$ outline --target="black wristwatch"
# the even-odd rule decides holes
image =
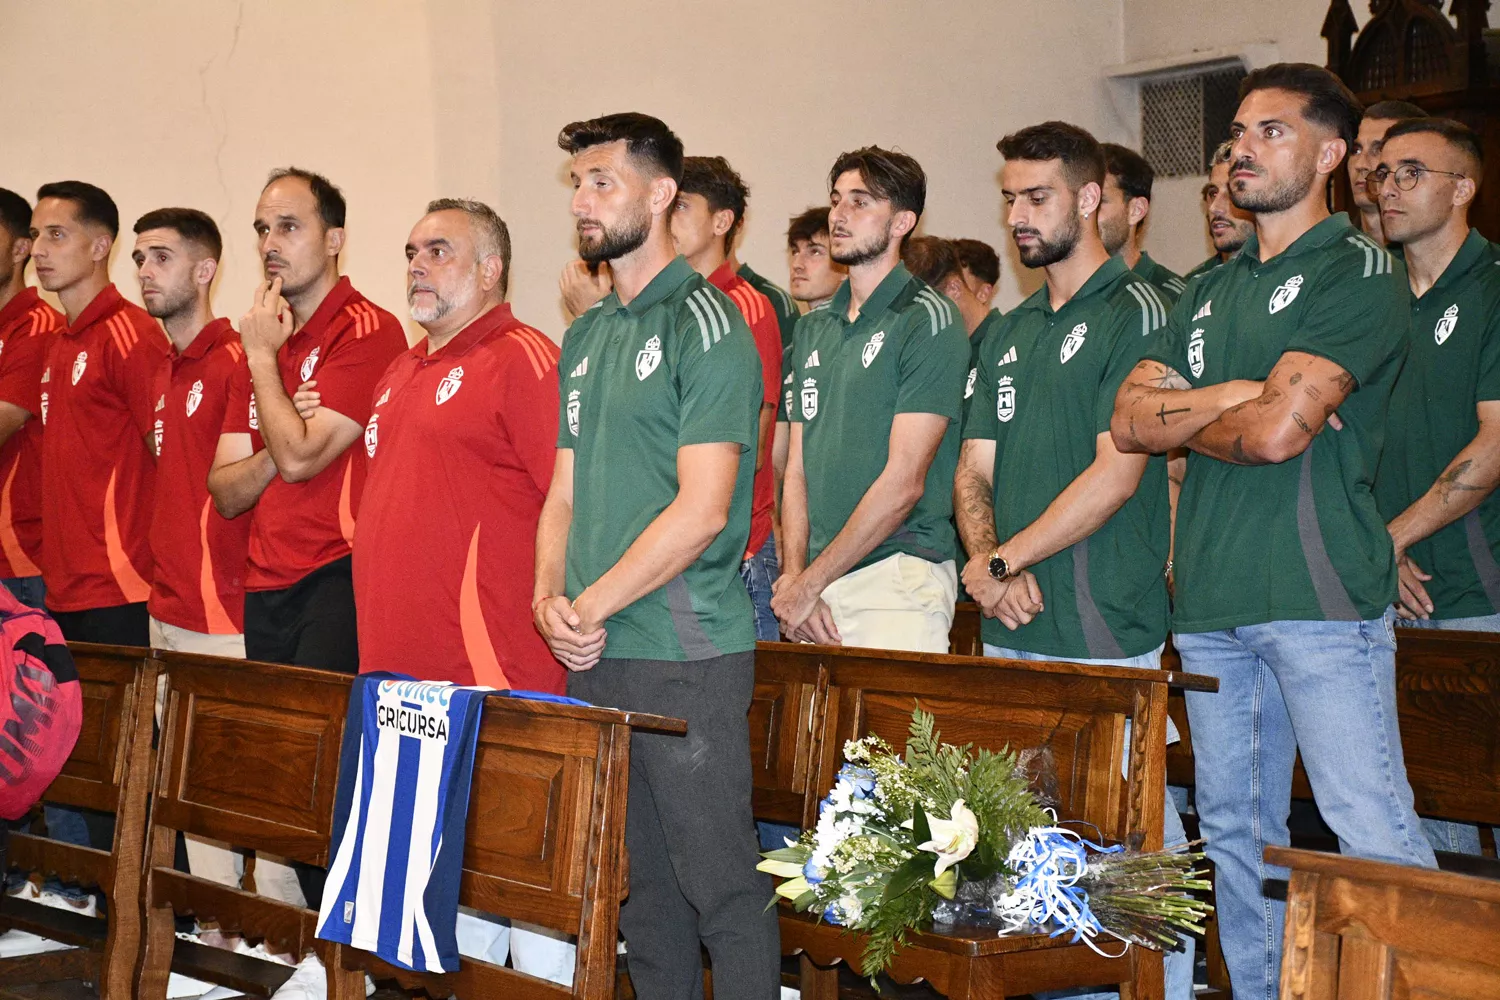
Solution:
[[[1007,562],[1003,557],[999,555],[998,548],[991,555],[989,560],[988,567],[989,574],[996,580],[1005,580],[1011,575]]]

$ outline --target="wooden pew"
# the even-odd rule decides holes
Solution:
[[[139,995],[147,1000],[163,997],[169,969],[259,995],[269,995],[290,973],[284,967],[173,939],[172,917],[190,911],[296,957],[314,948],[328,970],[330,1000],[363,999],[365,973],[440,997],[613,997],[618,906],[623,893],[623,837],[631,731],[683,733],[684,722],[654,716],[494,697],[487,703],[476,756],[460,900],[466,905],[579,935],[573,990],[468,958],[454,974],[423,975],[391,967],[367,952],[314,939],[317,913],[208,882],[171,869],[171,845],[179,830],[317,865],[327,864],[340,747],[350,686],[349,677],[306,669],[161,653],[169,687],[152,821],[147,893],[147,937]]]
[[[1500,998],[1500,881],[1287,848],[1267,847],[1266,861],[1291,868],[1282,970],[1281,1000],[1383,1000],[1394,997],[1420,996],[1432,1000],[1475,1000]]]
[[[808,828],[815,820],[816,803],[825,791],[810,787],[815,767],[813,745],[817,738],[827,697],[827,672],[818,661],[805,658],[767,657],[757,654],[749,723],[752,770],[752,812],[758,820]]]
[[[1142,832],[1147,849],[1161,846],[1166,693],[1169,682],[1211,691],[1211,679],[1165,672],[799,645],[761,643],[757,652],[757,676],[825,676],[827,687],[803,821],[809,823],[842,762],[843,742],[873,732],[903,747],[915,701],[934,714],[945,741],[993,748],[1051,748],[1059,787],[1061,816],[1095,822],[1107,838],[1120,839]],[[926,981],[951,998],[1002,996],[1068,987],[1119,983],[1126,1000],[1162,996],[1162,965],[1159,953],[1134,947],[1123,959],[1106,959],[1064,937],[929,932],[917,935],[897,956],[890,972],[900,982]],[[837,994],[836,962],[857,966],[864,939],[783,905],[780,918],[783,954],[801,954],[803,1000],[834,1000]],[[1125,719],[1134,720],[1126,769]]]
[[[93,918],[13,897],[0,896],[0,930],[21,929],[75,946],[72,950],[0,960],[0,996],[12,996],[6,988],[56,982],[58,995],[94,995],[111,1000],[131,998],[142,933],[141,888],[147,805],[154,754],[152,746],[153,707],[157,668],[142,649],[75,643],[70,646],[80,678],[83,709],[80,737],[66,765],[43,797],[45,802],[115,813],[114,841],[108,852],[21,833],[10,834],[9,865],[82,884],[103,895],[109,916]]]

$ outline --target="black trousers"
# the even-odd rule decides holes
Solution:
[[[352,580],[352,556],[345,556],[312,572],[286,589],[247,592],[245,598],[245,639],[247,660],[320,668],[350,674],[358,673],[357,627]]]
[[[141,602],[130,604],[65,612],[47,609],[58,625],[65,639],[71,642],[86,642],[143,647],[150,646],[147,603]]]
[[[654,1000],[701,1000],[703,994],[700,940],[712,958],[714,1000],[772,1000],[779,996],[780,952],[776,913],[766,907],[773,896],[770,878],[754,870],[759,860],[751,804],[751,777],[747,715],[753,688],[753,651],[692,662],[603,659],[592,670],[569,674],[568,693],[591,703],[682,718],[689,723],[686,737],[637,733],[632,738],[626,833],[630,862],[630,894],[620,913],[620,928],[627,942],[629,970],[637,996]]]

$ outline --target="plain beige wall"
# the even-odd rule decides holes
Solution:
[[[1119,62],[1244,41],[1279,40],[1283,57],[1321,59],[1321,0],[1198,3],[1187,0],[805,0],[632,0],[612,5],[565,5],[539,0],[277,0],[108,4],[87,0],[0,0],[0,91],[9,96],[0,184],[31,197],[43,181],[74,177],[104,185],[120,204],[124,234],[112,264],[116,281],[134,295],[129,228],[140,213],[171,203],[201,208],[218,219],[227,241],[215,305],[237,319],[259,274],[250,222],[266,171],[289,162],[322,171],[343,188],[350,204],[345,271],[372,298],[405,319],[402,246],[427,199],[475,195],[493,204],[511,225],[515,248],[511,296],[519,314],[557,338],[564,328],[555,277],[574,249],[565,156],[554,146],[558,129],[570,120],[626,109],[656,113],[678,131],[690,153],[726,155],[753,189],[740,256],[777,281],[785,281],[784,228],[789,215],[826,200],[826,173],[837,153],[869,142],[900,147],[920,159],[930,176],[924,232],[984,239],[1001,250],[1004,274],[998,303],[1009,308],[1039,279],[1021,273],[1002,221],[995,142],[1006,131],[1051,117],[1066,118],[1118,142],[1136,138],[1135,107],[1103,73]],[[1160,183],[1147,247],[1172,267],[1187,268],[1207,254],[1194,178]]]
[[[1122,27],[1117,3],[1055,0],[1041,17],[1030,2],[983,0],[761,0],[758,4],[637,0],[610,6],[476,0],[210,3],[103,4],[86,0],[0,0],[0,91],[10,96],[0,183],[30,197],[43,181],[76,177],[105,186],[121,207],[123,234],[112,265],[117,283],[134,294],[128,229],[142,212],[171,203],[201,208],[218,219],[227,241],[215,305],[237,319],[259,274],[250,223],[262,180],[270,168],[291,162],[324,172],[344,190],[350,204],[345,272],[372,298],[405,319],[402,247],[410,227],[430,197],[465,194],[489,200],[511,224],[515,248],[511,296],[518,313],[556,337],[564,329],[555,278],[574,247],[565,158],[554,142],[565,122],[610,111],[641,110],[661,116],[681,135],[690,153],[727,155],[753,189],[741,257],[778,281],[785,281],[784,229],[789,215],[826,200],[826,172],[839,151],[868,143],[898,146],[920,159],[930,174],[926,232],[980,237],[1003,249],[1006,305],[1019,299],[1013,255],[1001,223],[995,142],[1005,131],[1049,117],[1062,116],[1113,138],[1124,132],[1095,67],[1118,59]]]

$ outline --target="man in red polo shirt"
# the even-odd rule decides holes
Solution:
[[[223,245],[215,222],[199,210],[166,207],[143,215],[134,226],[137,239],[133,255],[147,312],[160,320],[173,347],[168,361],[158,372],[154,390],[154,442],[157,454],[157,485],[150,537],[156,570],[148,603],[152,647],[236,658],[244,658],[243,605],[249,519],[226,520],[214,508],[205,485],[222,427],[234,378],[244,367],[244,350],[228,319],[213,317],[210,293]]]
[[[323,176],[293,167],[273,172],[257,205],[255,224],[266,278],[239,327],[250,377],[236,380],[207,486],[221,515],[234,519],[252,508],[244,622],[248,658],[355,673],[359,665],[350,552],[367,462],[365,448],[354,446],[369,416],[373,387],[392,360],[408,346],[397,318],[364,299],[338,271],[338,256],[344,244],[345,201],[338,189]],[[322,406],[304,421],[291,399],[300,383],[316,381]]]
[[[744,216],[749,188],[723,157],[684,157],[682,179],[671,217],[671,231],[676,249],[692,267],[735,303],[752,331],[762,366],[763,397],[759,417],[759,432],[749,540],[740,572],[755,609],[757,641],[779,641],[779,624],[770,609],[772,583],[781,575],[773,535],[775,504],[773,467],[770,456],[781,375],[782,346],[779,325],[770,300],[735,272],[729,253]]]
[[[126,301],[108,278],[108,260],[118,232],[118,208],[106,192],[85,182],[65,181],[42,186],[31,221],[32,257],[40,285],[59,297],[69,324],[52,341],[41,380],[40,407],[43,424],[43,568],[47,605],[68,640],[145,646],[149,643],[146,603],[153,571],[148,535],[155,483],[152,382],[170,347],[158,324],[141,308]]]
[[[557,346],[548,337],[516,320],[505,299],[511,252],[508,228],[489,207],[474,201],[445,199],[431,202],[406,244],[410,314],[428,335],[393,363],[378,384],[363,440],[369,463],[353,563],[363,671],[388,670],[430,679],[563,694],[566,673],[530,622],[535,532],[552,474],[558,418]]]
[[[41,572],[41,430],[40,413],[40,380],[53,334],[65,324],[61,314],[41,300],[36,290],[25,285],[24,274],[30,255],[31,205],[19,194],[0,187],[0,281],[0,580],[20,601],[36,608],[43,605],[44,590]]]

